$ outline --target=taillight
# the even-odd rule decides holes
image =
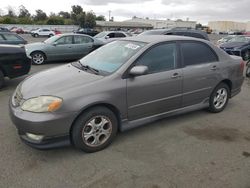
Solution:
[[[245,62],[242,60],[240,64],[240,69],[242,73],[243,73],[245,65]]]

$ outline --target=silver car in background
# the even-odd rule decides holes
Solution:
[[[75,60],[79,59],[96,49],[103,45],[104,43],[99,40],[94,38],[87,35],[79,34],[59,34],[48,39],[43,42],[32,43],[30,44],[25,45],[27,56],[31,57],[33,64],[35,64],[39,65],[44,63],[47,61],[71,60]]]
[[[18,86],[10,101],[10,116],[17,129],[22,140],[29,145],[36,148],[47,148],[56,147],[70,143],[86,152],[96,152],[108,146],[113,140],[117,132],[125,130],[169,116],[205,108],[215,113],[221,112],[226,106],[229,99],[240,92],[243,81],[243,74],[244,64],[240,57],[230,56],[208,41],[193,38],[176,36],[138,36],[112,42],[98,49],[76,62],[51,69],[38,73],[28,78]]]

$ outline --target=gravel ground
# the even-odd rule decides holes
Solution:
[[[23,187],[27,188],[32,187],[76,187],[99,188],[105,187],[110,188],[116,187],[127,188],[143,187],[147,188],[206,187],[219,188],[223,187],[232,188],[250,188],[250,182],[250,102],[249,98],[250,90],[250,80],[246,79],[242,88],[242,92],[230,101],[227,107],[222,113],[212,114],[204,110],[197,111],[190,113],[165,119],[119,134],[112,145],[103,151],[91,154],[87,154],[70,147],[44,151],[33,149],[22,143],[17,135],[16,129],[10,120],[8,113],[8,101],[17,84],[25,78],[23,77],[7,81],[7,86],[0,91],[0,165],[1,169],[0,178],[0,187]],[[63,63],[52,63],[33,67],[31,73],[57,66]]]

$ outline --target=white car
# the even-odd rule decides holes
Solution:
[[[42,36],[50,37],[55,35],[55,32],[49,29],[39,29],[32,31],[31,34],[33,37],[37,37]]]
[[[98,38],[96,39],[103,41],[101,42],[107,43],[111,42],[120,38],[131,37],[129,36],[132,36],[127,33],[122,31],[104,31],[94,36],[94,38]]]

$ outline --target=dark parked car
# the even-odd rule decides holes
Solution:
[[[4,77],[14,78],[17,77],[22,76],[28,73],[30,69],[31,65],[31,61],[26,55],[24,47],[11,45],[0,45],[0,88],[3,87],[4,83]]]
[[[240,92],[243,81],[244,62],[237,56],[231,57],[208,41],[188,37],[172,36],[142,36],[121,39],[105,45],[86,56],[79,61],[35,74],[20,84],[13,95],[9,105],[11,118],[17,128],[22,140],[33,147],[42,148],[48,148],[71,143],[76,147],[88,152],[95,152],[108,146],[114,138],[118,130],[125,130],[165,117],[195,110],[206,108],[215,113],[220,112],[226,107],[229,99]]]
[[[13,45],[22,44],[27,44],[27,41],[25,40],[20,36],[14,33],[6,32],[0,32],[0,44],[15,44]]]
[[[93,29],[87,28],[81,28],[76,31],[75,32],[75,33],[80,34],[85,34],[90,36],[94,36],[99,33],[99,32]]]
[[[224,50],[226,52],[231,55],[241,56],[243,59],[244,60],[248,60],[250,57],[250,36],[237,36],[228,41],[228,42],[221,45],[220,44],[220,48]]]
[[[0,32],[10,32],[10,30],[4,27],[0,27]]]
[[[191,37],[198,38],[202,39],[210,41],[209,40],[207,33],[203,31],[199,30],[192,29],[186,28],[172,28],[170,29],[158,29],[145,31],[138,35],[171,35],[186,36]]]
[[[39,65],[44,63],[47,61],[71,60],[74,60],[79,59],[96,49],[103,45],[104,44],[103,42],[91,37],[91,36],[79,34],[60,34],[52,37],[42,42],[28,44],[25,46],[27,55],[31,58],[33,63]]]

